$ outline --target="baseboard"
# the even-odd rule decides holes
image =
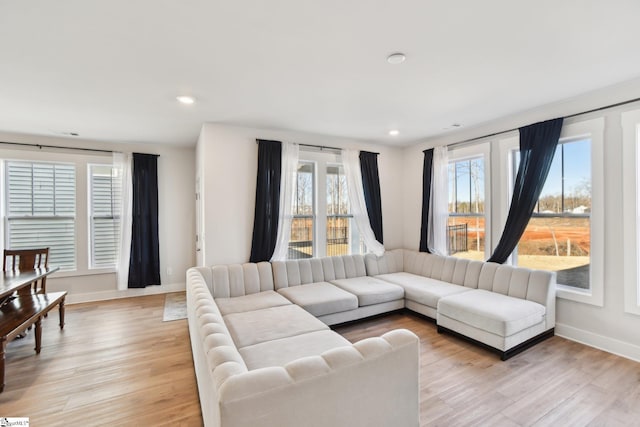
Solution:
[[[555,328],[556,335],[585,345],[592,347],[635,361],[640,363],[640,346],[632,344],[612,338],[604,336],[563,324],[556,323]]]
[[[88,293],[68,294],[65,301],[66,304],[76,304],[80,303],[102,301],[116,299],[142,296],[175,292],[183,291],[187,288],[185,283],[174,283],[170,284],[157,286],[150,286],[143,288],[120,290],[113,290]]]

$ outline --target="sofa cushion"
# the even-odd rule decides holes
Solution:
[[[323,330],[265,342],[241,348],[239,351],[243,359],[249,370],[274,366],[282,366],[294,360],[304,357],[318,355],[326,351],[337,347],[350,346],[350,342],[335,332],[328,330]]]
[[[278,292],[289,300],[303,308],[315,316],[320,316],[354,309],[358,308],[358,300],[356,296],[337,287],[327,282],[315,283],[278,289]]]
[[[281,306],[239,313],[234,313],[224,316],[224,321],[237,347],[245,347],[263,342],[321,330],[329,330],[328,326],[297,305],[290,304]]]
[[[416,275],[411,273],[401,272],[381,275],[375,277],[404,287],[405,297],[407,299],[436,309],[438,301],[442,297],[468,291],[472,289],[438,280]]]
[[[274,291],[271,290],[243,296],[227,298],[215,298],[215,301],[221,313],[225,315],[233,313],[250,311],[291,304],[291,302]]]
[[[331,283],[357,296],[359,306],[364,306],[382,303],[396,300],[404,298],[404,292],[403,288],[399,286],[374,277],[366,276],[353,278],[332,280]]]
[[[453,319],[476,328],[504,337],[510,336],[545,320],[545,307],[538,303],[484,290],[474,290],[444,297],[439,300],[437,308],[439,314]]]

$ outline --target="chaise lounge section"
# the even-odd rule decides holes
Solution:
[[[535,270],[493,263],[467,260],[401,249],[387,252],[381,257],[366,255],[367,272],[375,277],[404,287],[406,308],[436,320],[439,332],[448,331],[486,346],[498,352],[505,360],[532,345],[553,335],[555,326],[555,296],[556,280],[554,272]]]

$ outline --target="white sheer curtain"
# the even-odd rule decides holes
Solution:
[[[441,255],[447,255],[447,236],[448,214],[448,149],[446,146],[434,147],[432,188],[431,195],[431,204],[429,224],[430,229],[429,231],[428,244],[429,250],[433,253]]]
[[[295,186],[297,181],[297,172],[299,152],[299,148],[298,144],[282,142],[282,162],[280,192],[278,228],[276,245],[270,261],[281,261],[287,259],[289,242],[291,231],[292,211],[294,199]]]
[[[383,245],[375,239],[375,236],[370,224],[364,197],[359,157],[357,151],[348,149],[342,151],[342,162],[347,182],[347,186],[351,211],[367,250],[379,256],[384,254],[385,250]]]
[[[119,182],[120,188],[115,190],[121,194],[121,199],[119,216],[120,220],[120,234],[118,242],[118,254],[116,263],[117,287],[120,291],[128,288],[128,281],[131,242],[132,216],[132,153],[113,153],[113,162],[115,173],[121,178],[115,182]]]

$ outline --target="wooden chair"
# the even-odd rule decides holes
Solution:
[[[3,272],[10,271],[16,272],[16,270],[25,271],[32,270],[38,268],[44,268],[48,267],[49,252],[49,248],[27,249],[17,250],[5,249],[4,253]],[[46,294],[46,276],[38,281],[34,281],[33,286],[34,293]]]

